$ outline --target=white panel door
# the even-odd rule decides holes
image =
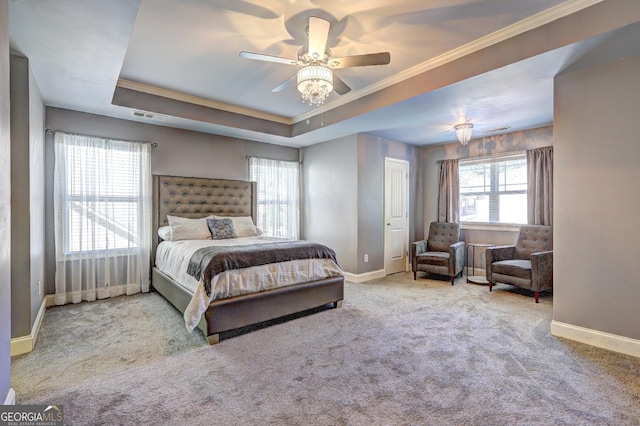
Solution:
[[[407,270],[409,241],[408,237],[409,227],[408,204],[408,181],[409,165],[407,161],[389,158],[385,158],[385,224],[385,271],[387,275]]]

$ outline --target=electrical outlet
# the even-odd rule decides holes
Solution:
[[[369,258],[368,254],[364,254],[364,261],[366,264],[369,260]]]

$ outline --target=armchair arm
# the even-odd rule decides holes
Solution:
[[[415,242],[411,244],[411,259],[412,271],[415,272],[417,271],[417,267],[416,256],[421,253],[423,253],[427,251],[427,241],[425,240],[421,240]]]
[[[531,257],[532,291],[541,291],[551,289],[553,286],[553,251],[540,252],[532,253]]]
[[[449,246],[449,254],[450,258],[449,265],[449,275],[453,277],[462,271],[464,267],[465,251],[465,241],[460,241]]]
[[[506,245],[502,246],[498,246],[488,247],[485,252],[486,259],[486,263],[485,268],[486,278],[489,282],[493,282],[491,266],[493,262],[504,260],[513,259],[515,255],[515,245]]]

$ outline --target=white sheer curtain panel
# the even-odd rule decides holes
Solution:
[[[258,212],[256,225],[268,236],[296,239],[299,237],[299,163],[297,162],[250,157],[250,181],[257,181],[257,196]]]
[[[55,304],[75,303],[149,291],[152,190],[150,164],[150,145],[146,143],[131,142],[55,132],[54,200],[56,261],[55,294]]]

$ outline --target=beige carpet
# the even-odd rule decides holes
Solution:
[[[640,425],[640,359],[549,336],[549,326],[552,316],[552,296],[544,295],[539,304],[508,286],[497,286],[491,294],[485,286],[465,283],[462,277],[453,288],[446,280],[412,279],[411,274],[401,274],[362,284],[346,283],[344,307],[320,312],[223,340],[216,346],[207,346],[201,334],[186,332],[180,314],[155,293],[48,309],[34,352],[12,359],[12,382],[19,404],[63,404],[67,424],[90,425],[162,425],[166,424],[289,425]]]

